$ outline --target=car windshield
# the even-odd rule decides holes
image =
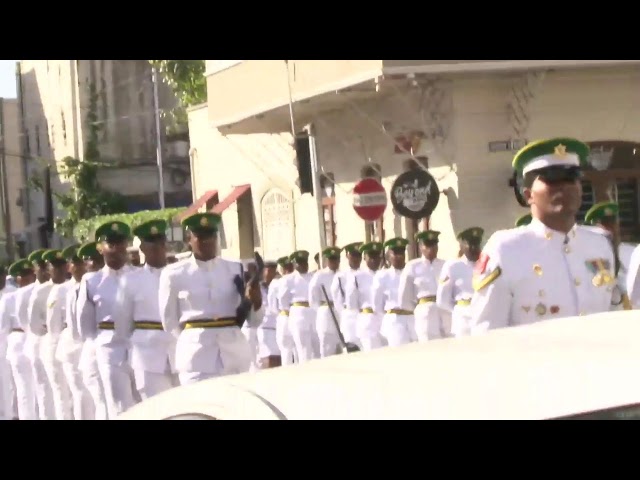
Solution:
[[[554,420],[640,420],[640,404],[629,405],[594,411],[555,418]]]

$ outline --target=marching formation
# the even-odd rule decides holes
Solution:
[[[188,257],[168,264],[165,220],[152,220],[133,229],[121,222],[110,222],[97,229],[94,242],[58,250],[38,250],[11,265],[2,277],[0,304],[0,387],[4,419],[112,419],[136,403],[171,388],[219,376],[299,363],[340,353],[478,334],[492,329],[640,305],[640,248],[619,242],[617,204],[609,202],[596,205],[586,214],[584,226],[574,222],[581,203],[580,175],[589,149],[584,143],[565,137],[530,144],[517,154],[512,165],[521,176],[531,212],[517,220],[515,228],[497,231],[483,245],[484,229],[470,226],[459,233],[460,258],[445,261],[438,258],[439,232],[431,229],[416,234],[421,256],[406,262],[407,238],[352,243],[342,248],[330,246],[314,257],[319,269],[310,272],[308,250],[299,250],[276,261],[250,265],[246,273],[242,263],[217,256],[219,215],[201,212],[183,220],[191,252]],[[127,246],[133,234],[140,239],[145,264],[140,267],[127,264]],[[17,280],[17,289],[4,282],[7,272]]]

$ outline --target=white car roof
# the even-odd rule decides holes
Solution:
[[[623,311],[539,322],[535,324],[492,331],[486,335],[433,341],[321,359],[298,365],[218,378],[171,390],[150,399],[124,413],[121,419],[160,419],[184,413],[206,414],[221,419],[508,419],[545,419],[632,404],[640,402],[640,320],[638,311]]]

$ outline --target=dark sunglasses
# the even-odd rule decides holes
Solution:
[[[572,183],[581,179],[583,174],[580,168],[550,168],[539,171],[536,177],[547,184],[551,184]]]

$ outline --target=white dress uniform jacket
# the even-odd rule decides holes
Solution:
[[[429,260],[423,257],[408,261],[401,274],[398,289],[398,298],[401,309],[414,311],[415,323],[415,328],[411,335],[420,341],[441,338],[450,334],[450,326],[445,324],[444,320],[449,318],[449,312],[443,311],[437,306],[436,299],[440,275],[445,262],[440,259]]]
[[[374,311],[378,314],[382,315],[382,322],[380,330],[381,335],[385,338],[389,346],[397,346],[412,342],[417,340],[414,322],[413,308],[403,309],[399,301],[399,288],[404,271],[392,267],[377,271],[373,279],[372,292],[372,299]]]
[[[0,417],[9,420],[18,416],[18,412],[15,400],[16,393],[11,372],[11,365],[7,357],[7,346],[11,332],[11,320],[7,306],[6,298],[9,293],[17,291],[13,285],[7,284],[0,292]]]
[[[359,345],[356,328],[359,311],[352,309],[346,308],[346,287],[349,277],[354,275],[358,270],[349,269],[338,271],[334,277],[331,286],[331,294],[334,301],[334,307],[340,321],[340,328],[346,342],[357,344]]]
[[[535,218],[529,225],[510,230],[498,231],[490,238],[478,263],[474,280],[475,292],[472,303],[472,323],[474,331],[482,332],[491,329],[527,324],[550,319],[609,311],[611,310],[612,293],[615,286],[613,251],[606,237],[577,225],[567,234],[551,230]]]
[[[287,287],[287,278],[292,274],[290,273],[282,276],[279,280],[275,290],[276,299],[276,303],[278,310],[278,315],[276,319],[276,338],[279,349],[281,353],[281,362],[283,366],[293,364],[296,360],[297,356],[296,352],[295,343],[289,325],[289,305],[285,308],[282,302],[283,294]]]
[[[7,357],[7,352],[8,338],[11,332],[11,322],[6,300],[9,293],[13,292],[17,289],[11,285],[7,284],[0,292],[0,419],[11,419],[17,417],[17,406],[15,400],[16,393],[11,372],[11,367]]]
[[[52,389],[47,372],[46,364],[48,359],[44,359],[48,352],[46,334],[46,321],[47,297],[54,284],[49,280],[34,287],[29,299],[27,312],[28,320],[28,330],[31,335],[28,349],[34,373],[36,399],[38,408],[39,420],[55,420],[55,407]]]
[[[626,287],[629,297],[629,299],[634,309],[640,309],[640,245],[638,245],[632,251],[629,259],[628,268],[625,281]]]
[[[280,355],[280,350],[277,343],[276,332],[277,319],[279,312],[277,295],[280,278],[273,278],[267,288],[266,298],[263,295],[263,303],[266,299],[266,304],[263,306],[264,310],[264,317],[260,325],[257,330],[258,350],[258,356],[260,359]]]
[[[25,346],[27,342],[27,334],[24,327],[20,322],[18,315],[18,305],[19,293],[29,286],[20,288],[11,294],[7,294],[6,303],[6,308],[9,313],[8,317],[10,321],[9,327],[11,332],[8,337],[7,350],[7,358],[10,364],[13,380],[16,390],[16,397],[18,413],[18,418],[22,420],[38,420],[35,396],[33,373],[31,362],[28,357],[25,350]]]
[[[314,346],[314,338],[317,334],[315,330],[316,327],[315,322],[316,310],[310,307],[309,298],[309,284],[314,273],[308,272],[304,274],[303,275],[296,271],[284,277],[280,290],[280,295],[279,299],[282,309],[289,312],[288,322],[288,328],[294,341],[296,357],[298,362],[301,363],[319,357],[319,351],[317,355]]]
[[[114,270],[106,265],[91,276],[85,275],[82,279],[77,303],[80,336],[95,349],[95,358],[106,401],[107,411],[107,418],[114,419],[120,413],[131,407],[134,403],[130,370],[128,364],[128,346],[114,338],[114,317],[116,296],[120,280],[125,274],[137,268],[126,265],[118,270]],[[96,404],[96,417],[103,414]],[[94,397],[94,402],[99,400]]]
[[[347,276],[347,283],[345,288],[346,304],[347,309],[358,311],[356,327],[357,344],[365,351],[382,347],[384,344],[383,338],[380,333],[382,318],[381,313],[373,311],[372,290],[374,276],[376,272],[365,266],[352,275]]]
[[[335,354],[340,343],[339,334],[331,314],[330,305],[336,315],[335,306],[335,302],[332,295],[331,288],[336,272],[326,267],[314,274],[309,284],[309,301],[311,308],[317,312],[315,327],[318,335],[319,341],[320,356],[324,358]]]
[[[114,316],[115,330],[114,337],[117,342],[130,345],[130,364],[133,370],[136,387],[143,400],[175,386],[173,376],[175,361],[175,339],[172,334],[163,330],[160,314],[158,297],[161,269],[153,268],[146,264],[125,274],[121,279],[116,299],[116,307]]]
[[[46,302],[46,334],[42,342],[42,358],[52,391],[56,420],[68,420],[73,419],[73,404],[72,395],[66,379],[62,362],[58,357],[57,352],[60,347],[62,335],[67,326],[65,317],[66,313],[66,297],[69,286],[68,281],[61,284],[54,284],[49,291]]]
[[[439,308],[451,315],[451,335],[456,337],[470,334],[470,324],[471,318],[470,313],[470,303],[474,293],[473,286],[473,271],[475,263],[464,256],[454,260],[446,261],[443,265],[439,279],[436,297],[436,303]]]
[[[236,310],[241,301],[241,297],[234,283],[235,276],[243,274],[242,264],[217,257],[209,261],[200,261],[193,256],[165,267],[160,275],[159,297],[160,315],[165,331],[170,332],[177,338],[176,353],[176,367],[182,385],[218,376],[247,372],[250,366],[251,354],[248,343],[237,325],[223,326],[212,328],[191,327],[190,321],[213,321],[219,319],[232,319],[236,317]],[[249,314],[263,316],[263,309]]]

